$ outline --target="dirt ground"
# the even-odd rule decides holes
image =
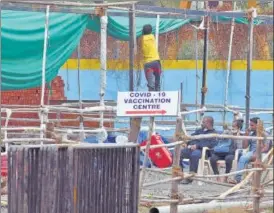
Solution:
[[[229,187],[212,184],[204,184],[201,186],[198,185],[196,181],[191,184],[185,185],[181,183],[179,185],[179,194],[185,198],[189,198],[206,197],[211,196],[209,197],[217,196],[229,189]],[[162,184],[158,184],[154,186],[145,188],[143,190],[141,195],[146,196],[150,199],[154,196],[166,197],[166,198],[170,197],[170,193],[171,185],[170,183],[166,183]],[[146,174],[144,183],[149,183],[166,179],[171,177],[169,175],[148,171]],[[205,213],[242,213],[246,212],[242,209],[236,208],[230,208],[232,209],[213,210]],[[139,206],[139,213],[149,213],[149,209],[154,206],[160,206],[160,204],[156,205],[144,206]],[[1,213],[8,213],[7,208],[3,207],[1,209]],[[266,210],[261,211],[267,213],[273,213],[273,209]],[[7,201],[7,196],[2,196],[1,199],[3,201]],[[273,185],[268,189],[273,191]],[[233,201],[228,198],[227,201]],[[247,199],[243,199],[244,201]]]
[[[229,187],[212,184],[207,183],[200,186],[195,182],[186,185],[181,183],[179,185],[179,194],[185,198],[210,197],[214,197],[219,195],[229,189]],[[159,196],[166,197],[170,197],[171,183],[165,183],[163,184],[158,184],[154,186],[143,189],[142,194],[144,196],[149,196],[153,200],[152,196]],[[149,183],[166,179],[170,178],[170,176],[165,174],[157,173],[149,171],[146,175],[145,183]],[[205,213],[244,213],[245,211],[239,208],[229,208],[231,209],[213,210]],[[140,206],[139,213],[149,213],[149,208],[156,206],[161,206],[156,204],[157,205],[151,205],[150,207]],[[268,210],[264,210],[261,212],[268,213],[273,213],[273,209]],[[233,195],[231,196],[248,195],[247,191],[246,193],[242,193]],[[239,201],[239,199],[236,200],[227,198],[226,201]],[[269,186],[269,190],[273,190],[273,186]],[[262,200],[269,200],[272,198],[265,198]],[[243,198],[242,201],[247,201],[247,198]],[[251,187],[251,183],[249,183],[247,187]]]

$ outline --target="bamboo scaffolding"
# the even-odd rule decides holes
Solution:
[[[252,199],[260,197],[257,195],[242,195],[240,196],[234,196],[227,198],[219,198],[208,196],[210,197],[197,197],[182,199],[158,199],[160,200],[154,199],[141,199],[142,202],[153,203],[160,203],[175,204],[177,203],[182,204],[186,202],[193,201],[198,201],[200,202],[212,200],[218,200],[222,201],[227,200],[237,200],[241,199],[246,198]],[[263,197],[272,197],[273,199],[273,195],[266,195]]]
[[[272,137],[265,137],[247,136],[236,136],[221,134],[208,134],[204,135],[200,135],[190,136],[185,136],[185,138],[187,141],[192,140],[207,139],[211,138],[224,139],[229,139],[246,140],[258,140],[256,139],[263,140],[271,140],[274,138]],[[153,145],[149,148],[152,149],[163,147],[172,147],[176,145],[183,144],[186,142],[184,141],[177,141],[168,144],[154,145]],[[144,147],[141,147],[141,149],[144,149]]]
[[[154,117],[151,117],[150,120],[149,135],[147,143],[145,147],[144,159],[142,168],[140,176],[139,191],[139,199],[140,199],[143,187],[143,184],[145,179],[147,163],[149,158],[149,154],[151,143],[151,139],[154,132],[154,125],[155,125],[154,121]]]
[[[252,176],[253,176],[254,172],[253,170],[252,172],[251,172],[238,184],[228,190],[220,195],[219,197],[221,198],[225,198],[226,197],[230,194],[234,192],[240,188],[247,183]],[[262,162],[262,163],[266,163],[265,162],[267,159],[272,153],[273,156],[273,146],[272,148],[267,154],[264,158]],[[256,170],[258,171],[257,168]]]
[[[174,120],[156,120],[155,119],[156,129],[163,130],[170,130],[176,128],[172,126],[176,124],[176,121]],[[9,120],[17,121],[21,121],[36,122],[40,121],[40,119],[32,118],[12,118],[12,116]],[[104,118],[104,122],[110,122],[123,123],[129,123],[129,121],[125,119],[118,119]],[[78,118],[69,118],[63,119],[65,118],[55,119],[48,119],[48,121],[58,121],[62,122],[71,121],[79,121],[79,115]],[[197,127],[197,121],[185,121],[185,124],[188,125],[192,125],[191,127],[187,127],[188,130],[195,130]],[[86,121],[93,121],[98,122],[99,120],[99,118],[84,117],[82,118]],[[215,126],[221,126],[225,125],[220,121],[216,121],[218,122],[215,122]],[[145,124],[146,124],[150,121],[146,120],[142,120],[142,125]],[[1,120],[6,120],[6,117],[2,115]],[[264,122],[264,123],[269,125],[273,123],[269,121],[270,122]],[[148,127],[146,127],[142,126],[143,130]],[[230,125],[229,123],[225,123],[225,124]],[[164,127],[161,127],[161,125],[164,125]],[[168,126],[170,126],[172,127],[166,127]],[[89,115],[88,113],[87,117]],[[94,114],[97,115],[99,114]]]
[[[68,144],[48,144],[47,147],[55,147],[57,146],[59,148],[69,148],[71,147],[79,149],[88,149],[107,148],[105,149],[114,148],[131,148],[138,147],[138,144],[133,143],[119,144],[112,144],[110,143],[106,144],[102,143],[94,144],[83,143],[75,142],[76,143]],[[43,146],[44,145],[38,144],[34,144],[36,145],[25,145],[23,146],[28,147],[39,148]],[[20,147],[20,145],[15,145],[12,147]],[[49,139],[46,140],[50,141]]]
[[[180,166],[181,144],[180,146],[179,144],[175,146],[174,151],[174,155],[172,167],[172,177],[173,179],[179,176],[179,177],[183,175],[184,174],[179,174]],[[175,137],[177,140],[181,138],[180,137],[183,131],[182,126],[183,128],[183,121],[182,123],[183,118],[182,117],[178,117],[180,118],[177,118],[177,122],[176,126]],[[172,181],[171,190],[171,199],[177,199],[178,197],[179,188],[178,185],[178,181]],[[173,213],[177,213],[178,211],[178,203],[171,203],[170,208],[170,212]],[[182,98],[182,94],[181,92],[181,96]]]
[[[222,209],[237,207],[244,209],[242,210],[246,209],[247,206],[252,205],[252,202],[246,201],[241,201],[235,202],[237,201],[233,202],[226,202],[206,203],[197,204],[191,205],[193,204],[187,205],[179,205],[178,208],[178,213],[200,213],[211,210]],[[170,207],[168,206],[164,206],[160,207],[154,208],[157,209],[159,213],[169,213],[170,211]],[[273,200],[269,201],[263,202],[261,204],[262,208],[265,208],[273,206]]]
[[[57,128],[54,130],[58,132],[69,133],[82,133],[80,132],[87,133],[99,133],[107,131],[104,129],[106,128],[101,128],[89,130],[85,129],[61,129]]]
[[[17,104],[12,105],[2,104],[2,109],[9,108],[16,108],[13,110],[20,110],[20,108],[34,109],[32,108],[34,108],[38,110],[40,109],[40,105],[15,105]],[[62,107],[67,107],[69,108],[74,106],[78,106],[79,109],[79,104],[77,103],[64,103],[66,104],[56,105],[45,105],[53,108]],[[226,107],[225,106],[221,104],[211,104],[209,103],[204,105],[207,109],[215,109],[213,108],[223,109]],[[201,108],[201,104],[183,103],[182,105],[181,103],[181,108],[197,108],[195,107]],[[273,114],[273,108],[250,108],[250,110],[255,112],[257,111],[268,112],[272,112]],[[92,102],[84,100],[82,100],[83,102],[83,106],[87,106],[86,105],[94,107],[99,107],[99,102]],[[235,110],[235,112],[239,111],[240,110],[245,110],[245,108],[240,106],[231,105],[227,105],[226,108],[227,109]],[[118,104],[114,101],[108,102],[110,101],[105,101],[105,105],[107,106],[114,107]],[[71,101],[66,101],[69,102]]]
[[[37,108],[37,112],[40,113],[44,110],[48,113],[52,112],[73,113],[78,113],[82,114],[95,112],[100,114],[100,119],[94,118],[84,118],[87,119],[100,121],[100,128],[91,130],[75,129],[58,129],[55,131],[76,133],[80,132],[93,133],[104,132],[104,127],[103,125],[105,121],[117,121],[114,119],[104,119],[104,112],[109,112],[107,111],[115,112],[116,108],[115,106],[109,106],[105,105],[105,101],[103,97],[100,102],[100,106],[84,107],[75,108],[60,106],[58,105],[54,106],[46,105],[41,101],[42,108]],[[142,184],[142,177],[140,186],[147,187],[168,182],[172,182],[173,187],[172,192],[178,192],[178,187],[177,182],[185,178],[190,178],[214,184],[217,182],[200,179],[203,178],[215,178],[219,176],[228,176],[245,172],[250,172],[250,177],[253,172],[259,173],[264,169],[258,168],[244,170],[222,175],[194,175],[185,173],[184,176],[180,176],[173,174],[172,178],[151,183]],[[189,140],[211,138],[227,138],[244,140],[245,139],[257,139],[259,140],[272,139],[272,137],[260,137],[240,136],[220,135],[216,134],[195,136],[189,136],[185,134],[182,141],[177,141],[173,143],[148,147],[150,146],[149,141],[146,150],[146,157],[150,148],[168,147],[177,146],[175,158],[178,159],[179,155],[180,145]],[[18,3],[62,6],[87,7],[110,7],[116,5],[133,5],[137,2],[103,3],[105,4],[90,4],[59,2],[26,1],[24,0],[2,0],[2,2]],[[95,148],[107,148],[130,147],[136,147],[140,145],[132,143],[118,145],[116,144],[91,144],[79,145],[77,141],[70,141],[70,143],[76,143],[71,145],[80,149]],[[31,142],[29,141],[38,142],[54,142],[53,139],[40,138],[6,139],[3,140],[4,143],[19,142]],[[182,15],[181,13],[159,12],[152,12],[139,10],[134,10],[134,12],[138,13],[162,15],[169,15],[174,16]],[[204,109],[181,112],[180,116],[192,113],[202,113],[206,111],[210,111],[210,108],[202,108]],[[105,64],[106,56],[101,57],[102,72],[105,76],[106,67]],[[258,110],[260,114],[273,114],[273,109],[268,110]],[[205,200],[223,200],[226,198],[221,196],[219,197],[211,198],[213,197],[203,198]],[[167,200],[160,200],[175,204],[177,204],[181,201],[176,199]],[[104,92],[104,88],[105,78],[103,75],[101,87],[101,96]],[[2,128],[3,131],[11,131],[20,130],[20,128]],[[227,109],[222,105],[218,106],[214,105],[215,108],[219,108],[224,111]],[[243,110],[242,108],[233,107],[227,106],[228,109]],[[40,128],[34,128],[34,132],[42,129],[43,117],[42,119]],[[61,144],[57,147],[70,147],[66,144]],[[256,197],[255,201],[258,197],[258,195],[252,195],[247,198],[252,198]],[[36,111],[36,108],[29,107],[31,112]],[[105,42],[106,38],[104,34],[101,42]],[[144,169],[142,175],[144,178],[145,173]],[[179,164],[177,159],[175,165]],[[25,130],[30,130],[28,126]],[[120,131],[117,129],[112,129],[115,131]],[[139,192],[142,193],[142,187]],[[42,91],[44,86],[42,83]],[[242,187],[237,186],[237,189]],[[233,200],[233,197],[228,198]],[[18,108],[16,112],[20,111]],[[39,147],[42,145],[36,145]],[[265,168],[268,170],[271,168]],[[230,184],[225,186],[231,186]],[[29,110],[25,108],[24,110]],[[150,131],[151,135],[152,131]]]
[[[246,169],[229,173],[216,175],[199,175],[187,173],[184,173],[184,176],[180,177],[170,178],[163,180],[153,182],[144,184],[143,187],[149,187],[163,183],[167,183],[172,181],[176,181],[186,179],[198,179],[205,182],[208,181],[200,178],[212,178],[223,177],[227,177],[238,174],[249,172],[262,171],[267,170],[271,170],[274,168],[265,168],[267,169],[259,168],[254,168],[252,169]],[[224,186],[231,186],[231,184],[224,184]],[[217,184],[216,182],[212,181],[209,182],[212,183]],[[218,183],[218,185],[222,185],[222,183]]]
[[[18,131],[22,130],[29,131],[27,130],[36,131],[40,131],[44,129],[40,127],[5,127],[0,130],[2,131]]]
[[[60,6],[64,6],[83,7],[106,7],[118,5],[130,5],[135,4],[139,1],[128,1],[112,3],[86,3],[62,1],[63,2],[57,1],[39,1],[33,0],[29,1],[23,0],[0,0],[4,3],[15,3],[30,4],[47,5]]]

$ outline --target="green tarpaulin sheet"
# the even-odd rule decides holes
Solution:
[[[109,17],[108,20],[108,35],[120,40],[128,41],[129,39],[129,22],[128,18],[124,17]],[[160,19],[159,29],[159,33],[162,34],[171,31],[175,30],[190,22],[192,20],[190,19]],[[151,24],[153,27],[153,32],[155,32],[156,18],[146,18],[136,17],[136,35],[137,37],[141,36],[142,32],[142,28],[144,24]],[[90,19],[87,26],[87,29],[92,30],[90,31],[100,32],[100,23],[98,18],[94,18],[96,19]]]
[[[27,12],[2,11],[2,90],[9,90],[33,88],[41,85],[42,73],[42,65],[45,23],[45,14],[37,12]],[[51,13],[49,19],[49,40],[47,52],[46,75],[46,81],[49,82],[56,77],[60,68],[70,56],[75,49],[81,38],[86,27],[87,21],[88,20],[87,16],[82,16],[71,14],[65,14]]]
[[[42,77],[42,67],[43,49],[45,25],[45,13],[39,12],[24,12],[4,10],[2,12],[2,86],[2,90],[13,90],[33,88],[41,85]],[[97,18],[92,18],[88,15],[84,15],[57,13],[50,13],[49,22],[49,37],[47,53],[46,74],[46,82],[48,83],[57,76],[59,68],[63,65],[73,52],[77,46],[85,30],[88,29],[96,32],[100,32],[100,20]],[[108,35],[121,40],[129,40],[129,29],[127,17],[109,17],[108,30]],[[192,19],[161,19],[159,29],[159,33],[165,33],[177,29],[190,22]],[[136,31],[137,37],[141,35],[142,25],[150,23],[153,27],[154,32],[155,30],[156,18],[138,18],[136,20]],[[244,19],[239,22],[244,24]]]

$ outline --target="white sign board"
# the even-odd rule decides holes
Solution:
[[[177,116],[178,112],[179,92],[177,91],[161,91],[157,92],[118,92],[117,105],[117,116],[135,117],[150,116]]]

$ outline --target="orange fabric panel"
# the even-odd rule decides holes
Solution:
[[[190,9],[191,5],[191,1],[181,1],[179,7],[181,9]]]
[[[257,0],[248,0],[248,9],[253,8],[251,7],[256,8],[257,6]]]

